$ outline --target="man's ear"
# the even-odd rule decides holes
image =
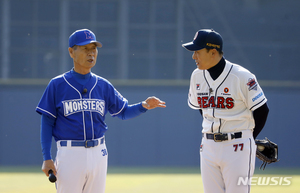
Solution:
[[[219,52],[215,49],[210,50],[212,51],[212,56],[218,56],[219,54]]]
[[[213,56],[215,56],[216,52],[216,49],[210,49],[210,54]]]
[[[70,57],[73,58],[74,56],[74,49],[70,47],[68,49]]]

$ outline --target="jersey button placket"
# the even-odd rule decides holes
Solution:
[[[90,116],[91,112],[89,111],[85,111],[84,114],[85,120],[85,124],[86,132],[85,130],[86,136],[87,141],[89,139],[93,139],[93,136],[91,126],[91,114]]]

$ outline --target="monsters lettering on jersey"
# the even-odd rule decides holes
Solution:
[[[62,101],[64,109],[64,115],[67,116],[71,115],[72,114],[84,111],[88,111],[97,112],[103,116],[104,116],[105,107],[105,103],[103,100],[95,99],[74,99],[76,100],[72,100]]]
[[[232,109],[234,106],[234,99],[230,97],[225,98],[221,96],[218,96],[215,101],[215,97],[214,96],[208,97],[209,96],[205,96],[201,97],[198,97],[198,103],[200,108],[210,108],[227,109]]]

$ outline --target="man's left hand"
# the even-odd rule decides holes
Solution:
[[[166,106],[164,101],[162,101],[158,98],[154,96],[150,97],[149,97],[144,101],[142,103],[143,107],[149,110],[152,109],[159,107],[165,108]]]

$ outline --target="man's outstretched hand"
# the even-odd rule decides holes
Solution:
[[[152,109],[159,107],[165,108],[166,106],[164,101],[162,101],[158,98],[154,96],[150,97],[149,97],[144,101],[142,103],[143,107],[149,110]]]

